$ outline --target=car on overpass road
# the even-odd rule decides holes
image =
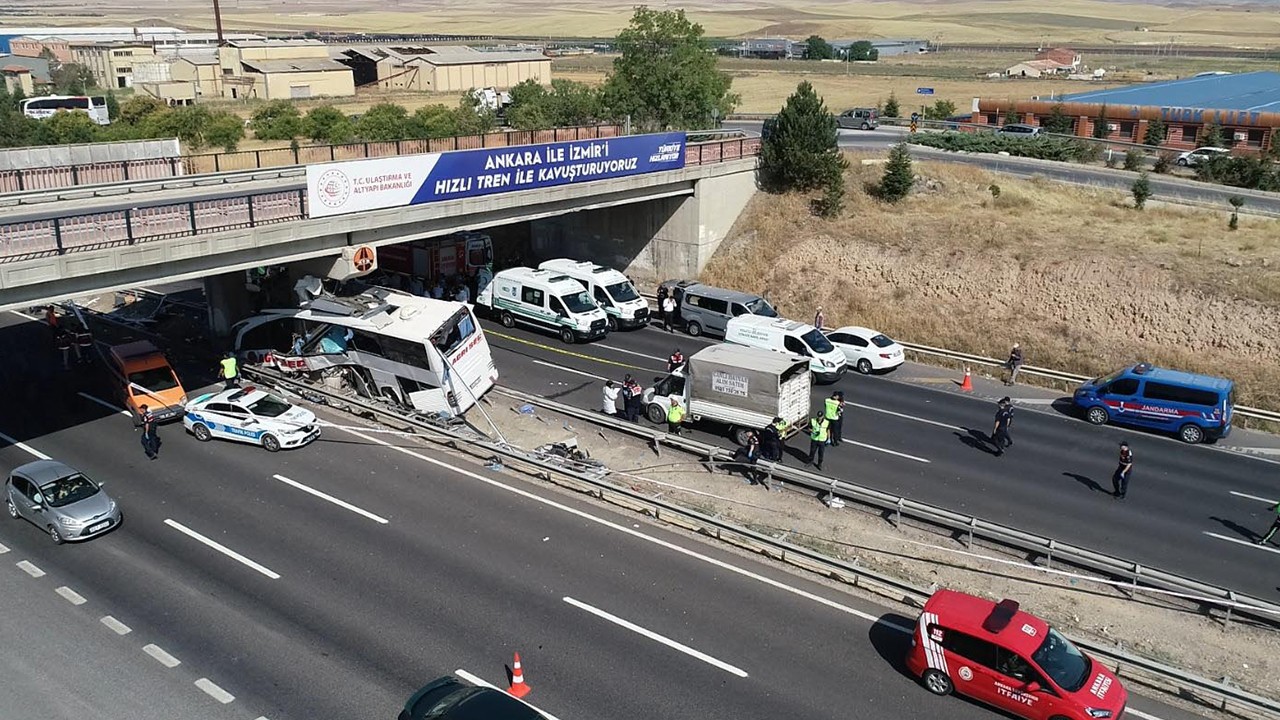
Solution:
[[[492,688],[469,685],[454,677],[446,676],[433,681],[419,690],[406,702],[404,710],[399,714],[399,720],[547,720],[530,706],[506,693]]]
[[[65,464],[54,460],[42,459],[22,465],[11,472],[6,484],[6,508],[10,518],[27,520],[46,531],[55,544],[71,541],[84,540],[107,532],[121,523],[122,514],[117,504],[99,485],[85,475]]]
[[[276,452],[283,448],[296,448],[308,444],[319,436],[320,430],[316,416],[310,411],[293,405],[273,394],[250,387],[203,394],[188,404],[183,419],[184,426],[197,440],[204,442],[217,438],[257,444],[270,452]]]

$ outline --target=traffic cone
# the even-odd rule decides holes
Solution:
[[[521,664],[520,657],[517,651],[514,655],[511,683],[508,693],[518,698],[522,698],[530,692],[531,688],[524,681]]]
[[[972,392],[973,388],[970,371],[968,367],[965,367],[964,376],[961,384],[959,389],[963,392]]]

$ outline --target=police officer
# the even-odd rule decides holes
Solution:
[[[218,377],[225,380],[225,389],[229,389],[239,386],[238,364],[233,352],[226,352],[219,365]]]
[[[824,412],[819,411],[810,421],[810,449],[807,464],[813,464],[817,470],[821,471],[825,453],[825,447],[828,441],[830,424]]]
[[[668,430],[671,434],[680,435],[680,427],[685,417],[685,410],[679,400],[673,399],[667,416],[668,426]]]
[[[669,356],[667,368],[668,372],[672,372],[678,368],[682,367],[686,360],[678,347]]]
[[[69,369],[69,363],[72,346],[72,337],[65,329],[59,328],[55,328],[55,347],[60,352],[64,371]]]
[[[838,446],[842,443],[842,428],[844,405],[844,395],[842,391],[835,391],[831,397],[824,400],[824,417],[828,421],[831,445]]]
[[[769,425],[765,427],[761,434],[761,454],[767,460],[774,462],[780,462],[782,454],[782,428],[785,428],[785,422],[776,416]]]
[[[1278,530],[1280,530],[1280,502],[1271,506],[1269,510],[1274,516],[1272,524],[1268,531],[1256,541],[1256,544],[1261,545],[1268,543]]]
[[[81,325],[76,329],[75,338],[76,343],[75,348],[78,362],[82,363],[87,363],[91,362],[93,346],[93,339],[91,334],[86,326]]]
[[[146,404],[140,405],[142,435],[141,442],[144,452],[149,459],[154,460],[158,457],[159,441],[155,417]]]
[[[995,447],[995,456],[1002,456],[1006,447],[1012,447],[1013,442],[1009,433],[1013,415],[1013,408],[1010,398],[1006,396],[999,400],[995,415],[992,441]]]
[[[1118,465],[1112,479],[1113,487],[1113,498],[1124,500],[1126,496],[1134,460],[1133,454],[1127,442],[1121,442]]]

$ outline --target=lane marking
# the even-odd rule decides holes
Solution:
[[[1039,398],[1035,399],[1031,398],[1011,398],[1011,400],[1014,404],[1033,405],[1041,405],[1048,406],[1058,401],[1058,399],[1045,399]]]
[[[41,460],[47,460],[51,459],[50,457],[4,433],[0,431],[0,439],[15,447],[20,449]]]
[[[177,666],[182,663],[176,658],[161,648],[153,644],[148,644],[142,648],[144,652],[163,665],[167,668],[172,668]]]
[[[16,310],[9,310],[10,313],[30,321],[35,322],[41,323],[45,323],[45,320]]]
[[[228,704],[234,701],[235,697],[211,681],[206,678],[201,678],[195,681],[195,686],[202,690],[216,701],[222,704]]]
[[[456,669],[454,674],[466,681],[474,685],[481,687],[485,687],[502,692],[507,692],[507,691],[488,682],[482,678],[463,669]],[[518,701],[532,708],[548,720],[559,720],[555,716],[528,702],[519,698],[514,698]]]
[[[1236,491],[1230,491],[1230,494],[1235,496],[1258,501],[1274,505],[1279,501],[1254,495],[1243,493]]]
[[[55,592],[72,604],[78,606],[88,602],[85,598],[66,586],[61,586],[56,589]]]
[[[517,337],[493,330],[485,329],[486,335],[493,336],[552,352],[593,362],[617,366],[637,371],[648,372],[647,368],[570,351],[545,344]]]
[[[1130,707],[1126,707],[1125,712],[1126,715],[1133,715],[1144,720],[1162,720],[1162,718]]]
[[[1256,549],[1270,552],[1280,554],[1280,549],[1267,545],[1257,545],[1256,543],[1236,538],[1226,536],[1216,533],[1204,530],[1204,534],[1214,538]]]
[[[598,342],[591,345],[594,347],[599,347],[614,351],[653,360],[662,363],[666,363],[669,358],[663,358],[606,344]]]
[[[904,458],[923,463],[932,463],[927,459],[896,451],[847,439],[842,439],[842,442],[872,450]]]
[[[273,478],[324,500],[381,524],[389,524],[388,520],[342,500],[276,473]]]
[[[98,404],[114,412],[130,417],[132,417],[132,414],[126,410],[109,402],[96,397],[85,392],[78,392],[77,394],[81,397]]]
[[[191,529],[171,519],[165,519],[164,523],[211,548],[216,550],[272,579],[279,579],[280,575],[262,565]]]
[[[565,372],[600,380],[609,380],[610,378],[579,370],[539,360],[534,360],[533,363],[542,366]]]
[[[9,552],[9,548],[1,543],[0,544],[0,554],[5,554]]]
[[[879,621],[879,617],[743,568],[605,519],[536,494],[475,473],[414,451],[353,430],[344,429],[343,431],[373,443],[381,445],[436,466],[491,486],[562,511],[588,521],[658,546],[775,588],[812,601],[843,613],[874,623]],[[888,623],[883,624],[907,634],[913,633],[913,627]]]
[[[34,564],[25,560],[23,560],[16,563],[17,567],[21,569],[33,578],[38,578],[43,577],[46,573]]]
[[[845,405],[855,407],[924,423],[952,430],[964,431],[964,428],[937,421],[875,407],[849,401],[845,401]]]
[[[117,634],[122,636],[130,633],[132,629],[111,616],[105,616],[99,619],[102,624]]]
[[[562,598],[564,602],[640,635],[707,663],[741,678],[745,678],[749,675],[743,670],[690,647],[633,623],[570,597],[566,596]]]

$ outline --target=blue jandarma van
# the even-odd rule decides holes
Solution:
[[[1234,400],[1234,384],[1231,380],[1154,367],[1146,362],[1125,368],[1083,384],[1074,393],[1073,402],[1089,422],[1099,425],[1112,423],[1174,432],[1182,441],[1194,444],[1227,436],[1230,431]]]

